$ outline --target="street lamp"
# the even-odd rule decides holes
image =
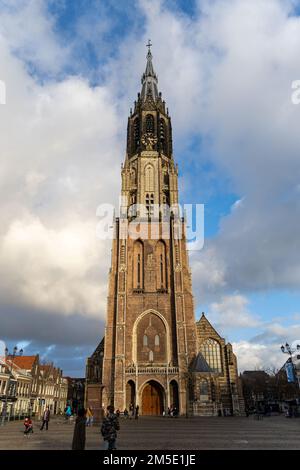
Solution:
[[[6,389],[5,398],[2,410],[2,417],[1,424],[4,425],[7,411],[7,408],[8,400],[11,388],[11,381],[12,371],[14,359],[18,351],[18,347],[16,345],[13,349],[13,354],[9,356],[9,351],[7,347],[5,349],[5,364],[8,365],[7,360],[8,357],[10,357],[9,374],[9,376],[7,382]],[[19,354],[21,357],[23,353],[23,349],[20,349]]]

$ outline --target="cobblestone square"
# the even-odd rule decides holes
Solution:
[[[137,420],[120,420],[121,427],[118,438],[118,450],[178,450],[257,449],[275,450],[280,449],[300,450],[300,419],[288,419],[282,416],[274,416],[258,421],[252,417],[246,418],[242,417],[230,418],[178,418],[142,417]],[[50,422],[49,430],[40,432],[39,427],[39,422],[34,422],[34,434],[28,437],[23,435],[23,422],[13,422],[0,427],[0,450],[59,450],[71,448],[74,424],[61,419],[53,418]],[[103,450],[104,448],[99,426],[95,425],[87,429],[86,449],[95,450]]]

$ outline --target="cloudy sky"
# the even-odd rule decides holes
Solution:
[[[28,354],[39,352],[43,360],[52,360],[69,375],[80,376],[84,374],[85,359],[93,350],[103,335],[111,243],[95,237],[97,206],[102,203],[116,203],[120,188],[120,165],[124,158],[127,115],[140,87],[140,78],[145,66],[146,43],[150,36],[153,44],[154,65],[159,78],[159,87],[172,115],[175,157],[179,165],[181,203],[205,203],[205,247],[190,255],[197,317],[204,311],[223,336],[232,343],[238,356],[240,370],[270,366],[281,367],[283,360],[280,344],[300,339],[300,131],[300,106],[292,103],[292,82],[300,77],[300,1],[294,0],[75,0],[0,0],[0,80],[6,84],[6,104],[0,104],[0,338],[12,348],[17,343]]]

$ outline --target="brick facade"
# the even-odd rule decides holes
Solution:
[[[185,236],[185,221],[178,209],[178,171],[173,159],[171,119],[157,87],[157,78],[152,65],[152,56],[149,50],[146,69],[142,79],[142,90],[128,119],[126,158],[121,173],[122,179],[120,217],[114,220],[114,234],[107,306],[104,353],[101,363],[101,379],[95,382],[90,378],[91,389],[87,383],[87,393],[90,401],[95,392],[95,384],[98,383],[99,399],[105,409],[109,403],[122,410],[133,404],[139,406],[141,414],[158,414],[172,405],[179,409],[179,414],[187,414],[193,407],[193,394],[191,390],[191,373],[195,384],[201,379],[198,372],[193,372],[191,368],[204,336],[199,323],[195,323],[192,287]],[[233,357],[231,348],[218,336],[222,353],[223,375],[212,379],[216,381],[218,392],[225,399],[230,380],[236,380],[234,360],[229,367],[228,356]],[[92,355],[87,364],[94,361]]]

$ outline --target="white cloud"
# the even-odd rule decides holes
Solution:
[[[6,39],[9,45],[10,50],[28,63],[33,67],[38,68],[45,73],[57,73],[69,58],[70,52],[70,47],[58,41],[58,37],[54,32],[54,20],[51,16],[47,14],[47,3],[42,0],[0,0],[0,39]]]
[[[285,359],[278,345],[266,345],[258,343],[253,343],[244,340],[242,341],[232,343],[233,349],[238,359],[238,363],[239,371],[242,372],[245,370],[256,370],[263,369],[265,370],[271,368],[280,369],[285,361]]]
[[[110,245],[96,238],[96,208],[100,203],[117,201],[120,183],[120,163],[124,146],[119,141],[119,123],[117,113],[117,106],[109,89],[104,86],[92,87],[83,77],[68,77],[61,81],[40,83],[30,76],[22,60],[11,52],[16,47],[9,29],[4,40],[0,41],[0,69],[8,88],[7,105],[0,107],[1,132],[0,153],[1,163],[0,208],[0,265],[2,314],[6,316],[7,306],[19,312],[31,309],[45,315],[51,313],[72,317],[77,314],[88,317],[103,318],[105,313]],[[40,31],[32,44],[43,46],[48,50],[49,43],[43,38],[50,32]],[[17,24],[22,15],[21,9],[5,21],[12,28],[15,15]],[[27,320],[25,315],[15,313],[20,329]],[[43,27],[44,16],[39,12],[34,20]],[[27,43],[27,39],[22,35],[17,41]],[[53,35],[49,40],[56,41]]]
[[[208,315],[213,324],[222,331],[232,330],[236,328],[250,328],[259,326],[261,322],[258,317],[249,312],[248,307],[249,300],[244,296],[236,294],[233,295],[223,296],[219,302],[213,302],[208,309]]]
[[[2,280],[1,291],[2,301],[12,299],[20,305],[31,306],[42,311],[56,311],[62,314],[74,314],[74,312],[97,317],[104,313],[106,302],[106,283],[101,284],[101,262],[104,246],[95,240],[95,224],[78,220],[64,228],[52,229],[43,225],[40,220],[29,216],[23,220],[14,221],[9,227],[0,245],[1,266],[0,271]],[[100,268],[95,269],[96,262]]]
[[[183,166],[180,152],[193,132],[199,132],[211,145],[208,150],[218,170],[230,178],[232,188],[242,199],[222,221],[219,236],[205,243],[205,250],[191,257],[194,289],[200,302],[210,302],[212,315],[220,322],[241,327],[254,326],[258,320],[249,313],[245,296],[249,290],[286,287],[300,289],[299,242],[299,158],[300,136],[298,128],[300,107],[290,104],[291,82],[299,77],[300,20],[291,15],[291,2],[250,0],[199,1],[199,15],[192,19],[163,7],[161,2],[139,2],[146,17],[144,32],[137,43],[135,30],[124,40],[117,58],[108,62],[103,71],[108,78],[106,85],[93,87],[82,77],[68,77],[63,80],[37,83],[28,72],[24,63],[25,58],[46,73],[59,74],[69,60],[69,46],[62,47],[42,2],[2,2],[5,7],[0,15],[0,78],[7,84],[7,104],[0,107],[1,136],[0,147],[1,168],[0,181],[0,229],[1,269],[5,274],[1,295],[16,303],[70,315],[75,311],[95,317],[100,310],[104,316],[110,248],[94,238],[96,206],[117,199],[120,187],[120,163],[124,156],[126,115],[139,86],[139,77],[145,65],[145,40],[152,37],[155,68],[159,76],[159,83],[173,120],[176,160]],[[264,349],[259,347],[253,352],[264,361]],[[195,169],[201,156],[193,155]]]

